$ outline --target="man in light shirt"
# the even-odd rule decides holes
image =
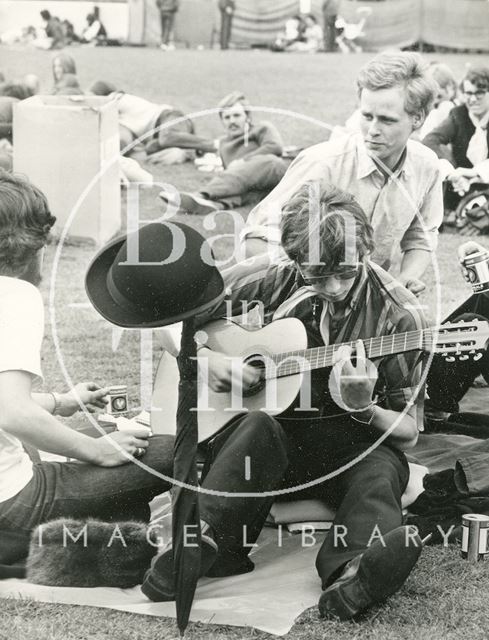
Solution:
[[[409,139],[410,135],[422,126],[434,97],[436,86],[426,73],[426,67],[418,54],[408,52],[379,54],[361,70],[357,79],[361,117],[361,134],[343,137],[308,148],[299,155],[276,188],[250,213],[243,238],[249,255],[279,248],[279,226],[283,207],[300,185],[311,180],[318,183],[325,180],[352,194],[363,208],[374,228],[376,250],[372,259],[385,269],[399,268],[398,280],[414,293],[419,294],[425,287],[421,279],[437,246],[437,234],[443,215],[442,183],[437,156],[420,143]]]

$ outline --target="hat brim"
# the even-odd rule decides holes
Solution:
[[[161,327],[185,320],[201,313],[219,302],[224,293],[224,283],[220,273],[215,267],[211,278],[201,297],[192,308],[182,313],[161,317],[161,313],[151,315],[149,309],[143,309],[135,305],[130,309],[121,307],[114,299],[109,291],[107,283],[107,275],[114,262],[119,251],[126,240],[125,236],[112,241],[99,252],[92,260],[85,277],[85,287],[89,300],[98,312],[107,320],[113,324],[127,328],[142,328]]]

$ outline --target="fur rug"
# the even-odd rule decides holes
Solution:
[[[53,586],[88,587],[108,587],[131,588],[141,583],[153,557],[157,551],[156,536],[142,522],[102,522],[94,519],[80,520],[62,518],[38,526],[32,533],[26,568],[28,581],[32,583]]]

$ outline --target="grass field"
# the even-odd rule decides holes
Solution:
[[[295,114],[265,115],[280,127],[287,144],[307,145],[326,139],[325,126],[311,122],[314,118],[328,125],[341,124],[355,107],[354,79],[358,69],[370,56],[272,54],[268,52],[242,51],[178,51],[170,53],[138,48],[104,49],[82,48],[71,51],[76,61],[82,86],[86,88],[96,79],[112,80],[121,88],[159,102],[172,104],[189,113],[214,107],[222,95],[234,89],[242,89],[256,106],[286,110]],[[477,639],[486,637],[489,626],[487,587],[489,568],[485,565],[473,567],[460,560],[457,549],[428,548],[406,585],[385,607],[371,611],[360,623],[327,623],[319,621],[316,610],[307,611],[297,622],[288,637],[296,639],[430,640]],[[66,245],[61,252],[58,269],[55,275],[54,312],[46,314],[46,337],[43,352],[45,388],[66,388],[67,384],[60,365],[60,358],[71,380],[94,379],[103,384],[128,383],[133,408],[141,404],[139,332],[117,332],[88,307],[83,285],[84,271],[95,250],[87,246]],[[92,609],[3,600],[0,624],[0,638],[55,639],[85,639],[126,638],[145,640],[177,637],[174,621]],[[461,238],[443,233],[437,257],[440,275],[441,317],[466,298],[468,292],[457,267],[456,250]],[[9,78],[29,73],[38,74],[47,93],[51,88],[50,54],[45,52],[2,48],[0,52],[0,70]],[[190,164],[174,167],[149,167],[158,181],[193,190],[208,179]],[[212,638],[227,640],[265,638],[266,634],[250,630],[193,624],[189,626],[188,637],[197,640]],[[143,194],[142,209],[145,219],[154,219],[163,214],[154,189]],[[430,316],[435,317],[436,286],[432,270],[427,276],[428,290],[422,299]],[[443,57],[459,76],[468,62],[477,60],[477,56],[447,55]],[[48,304],[55,246],[48,251],[42,292]],[[216,115],[197,120],[198,130],[213,135],[220,133]],[[199,218],[179,216],[183,220],[208,234]],[[71,418],[70,425],[77,428],[84,424],[85,417]],[[159,353],[155,347],[152,360],[145,363],[154,368]],[[217,248],[223,256],[227,246],[223,245]]]

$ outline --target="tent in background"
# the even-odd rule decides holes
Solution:
[[[489,51],[489,0],[457,0],[449,3],[445,0],[341,0],[339,13],[348,22],[359,22],[358,9],[365,6],[373,9],[364,29],[366,36],[362,43],[366,50],[379,50],[391,47],[404,47],[412,45],[421,39],[426,43],[442,47]],[[302,0],[236,0],[236,11],[234,16],[231,42],[236,46],[267,45],[274,41],[278,32],[282,29],[287,18],[300,11]],[[187,46],[217,46],[220,18],[216,0],[182,0],[175,24],[175,40]],[[129,0],[129,43],[156,45],[160,42],[159,14],[154,0]],[[322,23],[322,0],[310,0],[311,10]]]
[[[236,0],[236,12],[233,19],[232,42],[238,46],[249,46],[253,44],[269,44],[274,41],[278,32],[282,30],[286,19],[300,10],[300,0]],[[206,47],[217,45],[220,16],[217,6],[217,0],[182,0],[175,21],[175,41],[190,46],[202,45]],[[129,43],[134,44],[160,44],[160,35],[159,14],[154,0],[129,0]]]

